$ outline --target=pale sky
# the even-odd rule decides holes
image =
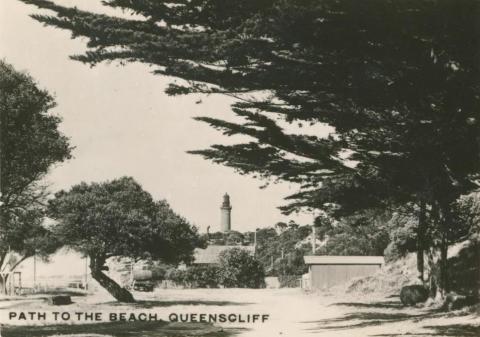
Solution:
[[[68,136],[75,149],[71,160],[54,168],[47,178],[54,191],[67,188],[82,181],[104,181],[126,175],[132,176],[157,199],[167,199],[174,210],[204,231],[210,225],[212,231],[219,230],[221,198],[226,191],[230,194],[233,207],[232,214],[232,229],[242,231],[253,230],[259,227],[272,226],[277,222],[293,219],[302,224],[308,224],[313,217],[309,213],[284,217],[276,207],[285,203],[282,198],[296,191],[296,187],[285,184],[274,184],[264,189],[258,189],[264,183],[251,177],[242,176],[227,168],[186,153],[187,150],[203,149],[215,143],[230,144],[236,140],[222,135],[205,124],[191,120],[195,116],[208,116],[231,119],[233,115],[230,109],[231,98],[217,96],[201,97],[202,103],[196,104],[200,96],[167,97],[163,90],[171,79],[150,74],[153,69],[141,64],[130,64],[124,67],[114,64],[102,64],[93,68],[69,59],[68,56],[85,50],[85,40],[71,40],[69,32],[43,26],[27,15],[39,12],[35,7],[26,5],[16,0],[0,0],[0,58],[11,64],[18,70],[27,71],[40,85],[55,96],[58,106],[53,111],[64,119],[60,130]],[[57,2],[77,5],[81,8],[98,10],[100,0],[66,0]]]

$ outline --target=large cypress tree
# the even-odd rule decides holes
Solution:
[[[154,65],[156,74],[183,78],[183,84],[172,84],[166,92],[175,95],[195,92],[231,95],[239,98],[232,108],[242,121],[234,123],[210,117],[197,118],[229,135],[240,134],[249,136],[251,141],[230,146],[214,145],[209,149],[191,152],[248,174],[300,183],[302,189],[290,198],[292,202],[283,209],[287,212],[303,207],[330,209],[337,215],[351,214],[357,210],[399,203],[414,202],[420,209],[418,232],[420,252],[428,220],[438,228],[442,247],[449,247],[445,236],[449,226],[450,205],[459,195],[476,187],[475,180],[479,171],[479,90],[480,37],[478,19],[480,3],[474,0],[364,1],[245,0],[239,1],[194,0],[190,1],[116,0],[103,1],[105,5],[126,10],[139,15],[145,19],[127,19],[96,14],[56,5],[48,0],[21,0],[53,11],[55,15],[32,15],[40,22],[72,31],[73,37],[82,36],[88,39],[88,52],[72,58],[93,65],[106,60],[137,61]],[[334,130],[328,137],[302,132],[293,133],[282,126],[285,122],[306,125],[328,125]]]
[[[186,220],[175,213],[165,201],[155,202],[149,193],[143,190],[141,186],[131,177],[123,177],[108,182],[87,184],[83,183],[74,186],[68,191],[63,190],[56,193],[54,199],[49,200],[49,215],[58,222],[52,229],[56,237],[67,246],[89,257],[89,265],[92,277],[114,297],[120,302],[134,302],[134,298],[129,291],[118,284],[105,273],[107,259],[114,257],[129,257],[136,260],[148,257],[160,259],[165,262],[175,264],[182,262],[188,263],[192,261],[194,248],[200,245],[197,229],[189,224]]]

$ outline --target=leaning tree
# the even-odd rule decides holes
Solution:
[[[59,244],[44,225],[44,209],[48,192],[41,181],[53,165],[69,159],[71,150],[67,139],[58,129],[61,119],[50,111],[55,105],[53,98],[47,91],[40,89],[33,79],[26,74],[17,71],[4,61],[0,61],[0,266],[2,289],[5,293],[5,286],[11,272],[24,260],[36,254],[44,257],[56,250]]]
[[[143,17],[132,19],[102,15],[65,7],[46,0],[21,0],[53,11],[56,15],[32,15],[40,22],[71,31],[74,37],[88,38],[88,52],[72,58],[93,65],[103,61],[141,62],[156,66],[155,74],[182,78],[186,82],[171,85],[166,92],[173,95],[192,93],[217,93],[238,97],[233,109],[240,119],[234,122],[208,117],[197,118],[228,135],[246,135],[250,141],[232,145],[214,145],[209,149],[192,152],[218,163],[232,167],[243,173],[300,183],[302,190],[290,198],[291,203],[283,209],[286,213],[304,207],[330,209],[337,216],[352,214],[359,210],[414,203],[419,210],[417,232],[420,270],[422,265],[427,223],[436,228],[436,239],[445,260],[448,246],[447,232],[451,230],[451,205],[458,196],[473,189],[479,172],[480,40],[478,21],[479,1],[465,0],[375,1],[258,0],[228,1],[206,0],[153,1],[107,0],[104,5],[125,10]],[[305,128],[296,133],[285,127],[286,123],[295,123],[301,126],[328,125],[334,130],[327,138]]]
[[[90,261],[89,265],[92,277],[114,297],[120,302],[133,302],[134,298],[130,292],[119,285],[105,273],[107,259],[114,257],[130,257],[136,260],[148,257],[162,260],[168,263],[191,262],[194,248],[199,244],[199,237],[196,228],[190,225],[185,219],[174,213],[165,201],[155,202],[149,193],[143,190],[141,186],[130,177],[123,177],[118,179],[103,183],[80,184],[73,186],[70,190],[57,192],[54,199],[49,201],[49,214],[57,223],[52,229],[57,238],[65,245],[88,256]]]

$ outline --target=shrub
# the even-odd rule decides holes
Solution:
[[[165,276],[166,279],[171,281],[178,285],[186,286],[186,270],[185,270],[172,269],[168,270]]]
[[[253,257],[247,252],[239,248],[224,251],[220,255],[220,265],[198,265],[192,266],[184,270],[171,269],[166,273],[165,278],[179,285],[192,288],[216,288],[220,286],[228,287],[249,288],[258,288],[265,287],[265,273],[262,265]]]
[[[414,217],[408,214],[398,213],[399,214],[394,214],[388,223],[390,241],[384,252],[385,258],[387,262],[394,261],[406,256],[410,252],[416,251],[416,237],[417,239],[416,229],[419,221]]]
[[[220,284],[226,287],[251,288],[260,288],[265,287],[265,274],[263,266],[253,257],[247,252],[238,248],[224,251],[220,254],[220,259],[219,274]]]
[[[450,257],[448,260],[448,267],[451,272],[451,276],[449,280],[450,290],[462,295],[471,296],[480,300],[480,277],[479,279],[480,271],[480,241],[472,239],[465,242],[465,243],[455,256]]]
[[[201,288],[219,288],[219,267],[212,265],[208,265],[204,266],[193,266],[186,270],[186,277],[187,281],[192,287]]]
[[[192,266],[185,270],[179,270],[173,269],[169,271],[166,275],[166,279],[167,279],[179,285],[191,288],[215,288],[219,287],[219,266],[205,265],[207,266]]]

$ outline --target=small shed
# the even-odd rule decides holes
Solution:
[[[308,281],[309,288],[318,289],[323,289],[345,283],[356,277],[362,277],[371,275],[378,271],[384,262],[383,256],[304,256],[305,263],[308,267],[309,283]]]

